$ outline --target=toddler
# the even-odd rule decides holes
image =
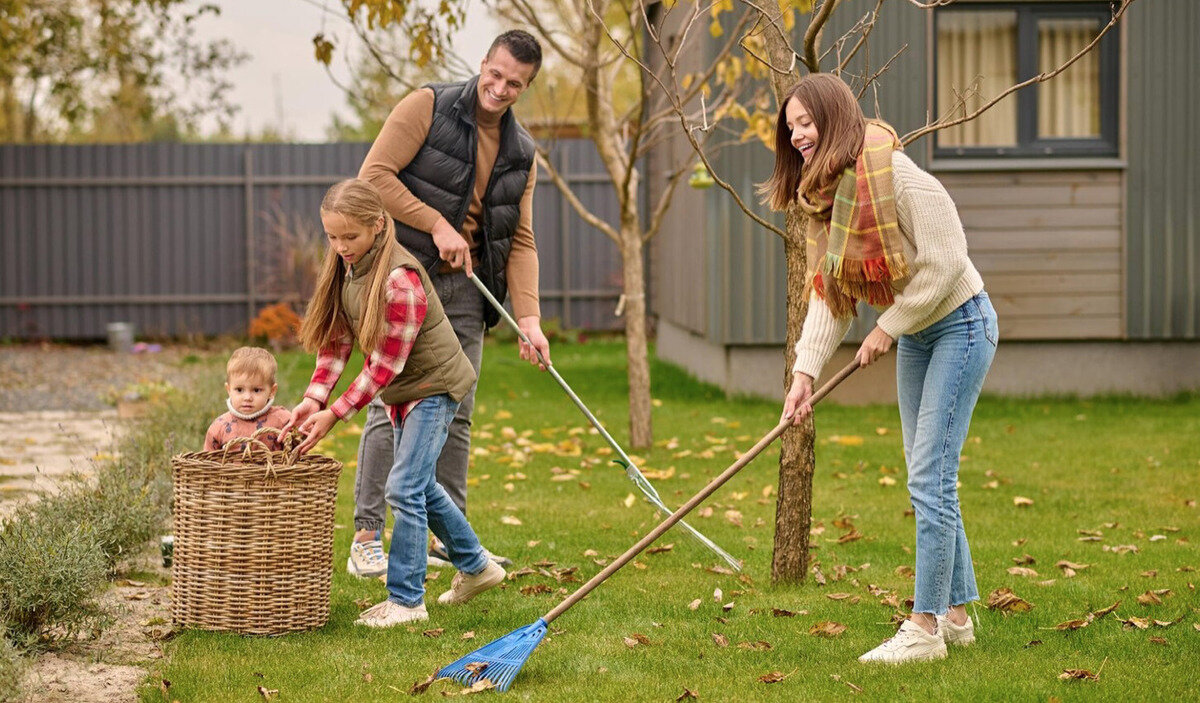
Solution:
[[[291,419],[291,414],[286,408],[272,405],[277,388],[276,379],[277,364],[271,353],[265,349],[254,347],[241,347],[233,352],[228,362],[225,388],[228,394],[227,403],[228,411],[215,419],[208,429],[204,444],[204,451],[221,450],[229,440],[240,437],[249,437],[263,427],[282,429]],[[258,438],[273,450],[281,450],[280,435],[265,433]]]

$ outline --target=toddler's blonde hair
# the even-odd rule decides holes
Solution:
[[[276,385],[277,362],[268,350],[257,347],[241,347],[233,352],[227,364],[226,377],[227,382],[236,375],[244,375],[261,380],[267,385]]]

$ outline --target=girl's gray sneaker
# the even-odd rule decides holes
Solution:
[[[947,645],[967,646],[975,642],[974,627],[973,622],[968,614],[965,624],[960,626],[951,622],[947,616],[937,616],[937,627]]]
[[[382,543],[379,539],[363,542],[353,541],[347,563],[347,573],[360,578],[371,578],[386,574],[387,570],[387,557],[382,548]]]

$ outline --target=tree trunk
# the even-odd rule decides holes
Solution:
[[[630,443],[633,448],[646,448],[651,446],[652,440],[650,377],[648,354],[643,246],[640,229],[634,224],[624,224],[621,233],[622,242],[624,311],[629,391],[630,423]]]
[[[811,417],[807,421],[783,434],[781,446],[778,495],[772,565],[772,582],[801,582],[806,578],[809,552],[814,464],[814,429]],[[790,386],[792,365],[795,361],[795,345],[799,338],[807,308],[807,301],[803,297],[804,273],[806,269],[806,253],[803,232],[806,219],[793,209],[786,217],[785,259],[787,273],[787,319],[784,388]]]

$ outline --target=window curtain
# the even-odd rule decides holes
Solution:
[[[1038,137],[1043,138],[1096,138],[1101,136],[1100,101],[1100,52],[1092,51],[1082,57],[1067,70],[1053,79],[1038,85]],[[1038,72],[1049,72],[1059,67],[1094,38],[1100,28],[1096,19],[1045,19],[1038,22],[1039,60]]]
[[[1017,82],[1017,17],[1014,11],[964,11],[937,13],[937,95],[938,117],[961,117],[976,110],[993,97]],[[973,120],[937,132],[938,145],[942,147],[1001,147],[1017,145],[1017,102],[1015,92]],[[977,84],[979,89],[962,103],[960,98]]]

